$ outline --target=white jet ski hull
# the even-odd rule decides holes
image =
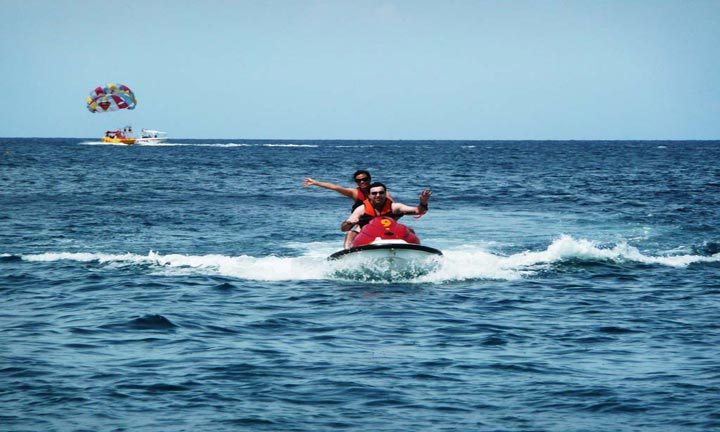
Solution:
[[[442,256],[442,252],[436,249],[421,245],[407,243],[403,241],[387,241],[368,244],[339,251],[331,255],[328,259],[339,263],[341,273],[348,273],[349,277],[355,279],[354,275],[364,279],[373,279],[388,280],[412,278],[424,275],[436,269],[439,264],[438,257]]]

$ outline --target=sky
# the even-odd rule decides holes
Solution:
[[[0,108],[0,137],[101,137],[105,130],[126,126],[164,130],[173,138],[268,139],[511,140],[677,140],[720,139],[720,0],[235,0],[0,0],[0,73],[4,91]],[[96,114],[87,111],[85,99],[93,88],[110,82],[128,85],[138,99],[136,110]]]

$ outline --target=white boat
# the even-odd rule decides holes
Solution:
[[[142,129],[140,138],[137,138],[135,142],[137,144],[152,144],[163,143],[168,140],[166,132],[159,131],[155,130],[146,129]]]

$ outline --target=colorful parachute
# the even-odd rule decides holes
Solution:
[[[87,98],[87,108],[91,113],[114,111],[123,109],[127,109],[131,110],[135,108],[136,104],[136,99],[134,94],[129,87],[121,84],[108,83],[106,87],[98,87],[93,90]]]

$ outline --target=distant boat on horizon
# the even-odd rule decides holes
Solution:
[[[135,144],[152,144],[163,143],[168,140],[167,133],[162,131],[147,129],[142,129],[141,134],[139,138],[133,136],[133,131],[131,126],[127,126],[121,129],[106,131],[102,141],[105,143],[134,145]]]

